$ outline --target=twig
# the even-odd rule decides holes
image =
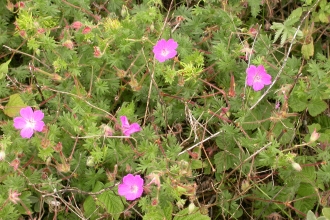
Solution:
[[[265,145],[265,146],[258,150],[249,157],[247,158],[243,161],[237,166],[228,174],[227,174],[226,178],[223,178],[223,180],[227,180],[233,173],[245,163],[251,159],[265,149],[273,143],[271,142]]]
[[[50,87],[43,86],[43,88],[51,91],[64,94],[73,96],[83,101],[90,106],[96,109],[105,113],[113,118],[115,117],[110,113],[105,110],[102,109],[92,104],[84,99],[84,98],[74,94],[67,92],[57,90],[49,88]]]
[[[34,56],[20,51],[9,47],[5,45],[2,46],[4,47],[10,51],[12,52],[21,54],[29,57],[36,60],[45,66],[49,69],[51,69],[51,67],[46,64],[39,59]]]
[[[178,156],[179,156],[186,152],[191,150],[197,146],[207,141],[212,138],[217,136],[224,131],[222,131],[222,130],[210,136],[205,139],[204,139],[196,144],[186,149],[178,154]]]

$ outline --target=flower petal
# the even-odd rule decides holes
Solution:
[[[262,81],[265,85],[270,85],[271,83],[271,79],[272,79],[271,75],[270,75],[266,73],[265,73],[261,75]]]
[[[156,54],[160,54],[162,50],[163,50],[166,43],[167,42],[163,39],[161,40],[159,40],[153,48],[153,52],[156,56]]]
[[[125,132],[123,132],[125,136],[129,136],[134,133],[140,131],[141,129],[139,125],[140,124],[134,123],[132,124],[131,124],[129,128],[125,130],[123,131]]]
[[[22,129],[20,133],[22,138],[31,138],[33,134],[33,129],[29,127],[26,127]]]
[[[177,55],[177,51],[175,50],[170,50],[170,51],[166,57],[166,59],[169,59],[173,58]]]
[[[247,77],[247,84],[248,86],[252,86],[254,82],[255,73],[250,73],[252,74],[248,74]]]
[[[131,192],[131,187],[125,184],[119,184],[118,189],[118,194],[122,196],[127,196],[125,195]]]
[[[129,174],[123,177],[123,183],[127,185],[134,185],[135,184],[135,180],[134,175],[130,174]]]
[[[14,127],[17,129],[23,129],[26,125],[26,120],[24,118],[20,117],[15,117],[13,121],[14,121]]]
[[[265,69],[263,65],[259,65],[258,68],[257,66],[255,71],[259,73],[260,74],[267,74]]]
[[[44,113],[42,111],[38,110],[37,110],[33,113],[33,117],[35,121],[41,121],[44,117]]]
[[[156,53],[155,56],[156,59],[161,63],[166,61],[166,58],[165,57],[160,54],[162,53]]]
[[[125,196],[126,200],[134,200],[140,197],[142,194],[138,196],[137,193],[127,193]]]
[[[143,192],[143,187],[139,187],[136,193],[135,194],[136,198],[138,198],[142,196]]]
[[[256,91],[258,91],[264,88],[264,83],[260,82],[255,82],[253,85],[253,89]]]
[[[130,126],[130,125],[126,116],[120,116],[121,123],[123,128],[126,128]]]
[[[45,125],[43,121],[36,121],[34,129],[35,130],[39,132],[41,132],[43,129],[44,125]]]
[[[176,50],[178,46],[178,43],[172,39],[169,39],[167,42],[167,49],[172,50]]]
[[[34,115],[33,112],[32,108],[29,106],[25,108],[22,108],[20,111],[20,115],[25,119],[29,119],[33,118]]]
[[[134,179],[135,184],[139,186],[143,186],[144,182],[144,181],[141,177],[140,175],[136,175],[135,174]]]

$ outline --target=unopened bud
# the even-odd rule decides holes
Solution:
[[[85,34],[89,34],[87,33],[91,32],[92,29],[90,29],[92,28],[87,26],[83,29],[82,33]]]
[[[250,184],[248,180],[243,180],[241,184],[241,189],[244,193],[246,191],[250,188]]]
[[[126,6],[124,5],[123,4],[121,11],[121,15],[124,19],[127,15],[128,13],[128,10]]]
[[[4,160],[6,155],[4,150],[1,150],[0,153],[0,161],[3,161]]]
[[[7,2],[6,8],[11,12],[15,11],[14,10],[14,4],[12,2],[8,1]]]
[[[62,77],[60,75],[56,74],[52,74],[52,80],[56,81],[57,82],[61,82],[62,81]]]
[[[48,167],[51,163],[51,157],[47,157],[46,161],[45,162]]]
[[[102,57],[103,54],[102,53],[99,47],[97,46],[92,47],[94,48],[94,54],[93,52],[94,56],[94,57],[98,58]]]
[[[188,214],[190,214],[194,211],[196,207],[194,203],[192,202],[191,202],[188,207]]]
[[[20,193],[16,190],[14,190],[10,189],[9,191],[9,195],[8,199],[15,204],[17,204],[20,200],[19,196],[22,194]]]
[[[292,162],[292,166],[296,171],[300,172],[302,169],[302,167],[297,163],[296,162]]]
[[[161,185],[160,180],[159,174],[153,173],[150,174],[146,177],[151,180],[150,181],[148,185],[152,184],[152,183],[156,185],[158,189],[159,189]]]
[[[83,25],[80,21],[76,21],[72,23],[71,26],[72,28],[77,30],[81,28]]]
[[[10,164],[11,168],[12,166],[15,171],[17,170],[19,165],[20,165],[20,160],[17,158],[13,160]]]
[[[74,46],[73,42],[70,40],[66,40],[65,43],[64,41],[62,45],[67,48],[71,50],[73,50]]]
[[[93,156],[89,156],[87,159],[86,165],[89,167],[94,167],[95,165],[94,157]]]
[[[151,24],[150,27],[150,32],[154,32],[155,29],[154,24]]]
[[[57,169],[59,172],[66,173],[70,171],[70,165],[66,163],[62,164],[57,164]]]
[[[181,199],[177,201],[176,204],[179,209],[183,209],[186,202],[186,200],[185,199]]]
[[[319,139],[320,135],[320,134],[316,132],[316,130],[315,128],[311,135],[310,140],[310,142],[314,142]]]
[[[157,198],[153,198],[155,199],[152,199],[151,204],[152,206],[156,206],[160,203],[159,202]]]

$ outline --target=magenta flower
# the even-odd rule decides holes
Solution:
[[[126,200],[134,200],[142,196],[143,190],[144,180],[139,176],[141,175],[135,175],[129,174],[123,177],[123,183],[118,186],[118,194],[122,196],[125,196]]]
[[[126,116],[120,116],[120,118],[122,126],[121,128],[124,135],[126,136],[130,136],[132,134],[141,130],[141,127],[138,125],[140,124],[134,123],[130,125],[128,121]]]
[[[271,83],[271,75],[267,74],[267,73],[263,65],[260,65],[257,67],[253,65],[252,65],[246,70],[247,76],[247,85],[253,87],[254,91],[258,91],[264,88],[265,85],[270,85]]]
[[[35,130],[36,131],[41,132],[44,126],[44,122],[42,120],[44,116],[43,112],[39,110],[33,111],[31,107],[27,106],[29,107],[21,108],[20,113],[21,117],[18,117],[14,118],[14,126],[16,129],[20,129],[21,131],[20,133],[22,138],[31,138]]]
[[[160,62],[163,62],[167,60],[175,57],[177,53],[176,49],[178,46],[177,41],[176,43],[173,39],[169,39],[167,42],[165,39],[162,39],[157,42],[157,43],[153,48],[153,53],[155,54],[155,58]]]

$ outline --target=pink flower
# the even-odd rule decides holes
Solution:
[[[125,136],[130,136],[132,134],[141,130],[141,127],[138,125],[140,124],[134,123],[130,125],[128,121],[126,116],[120,116],[120,118],[122,126],[122,131]]]
[[[142,196],[143,190],[144,180],[139,176],[141,175],[135,175],[129,174],[123,177],[123,183],[118,186],[118,194],[122,196],[125,196],[126,200],[134,200]]]
[[[265,85],[270,85],[271,83],[271,76],[268,74],[267,73],[263,65],[260,65],[257,67],[253,65],[252,65],[246,70],[247,76],[247,85],[253,87],[254,91],[258,91],[264,88]]]
[[[44,122],[42,120],[44,116],[43,112],[39,110],[33,111],[31,107],[27,106],[29,107],[23,108],[20,111],[20,113],[21,117],[18,117],[14,118],[14,126],[16,129],[20,129],[21,131],[20,133],[22,138],[31,138],[35,130],[36,131],[41,132],[44,126]]]
[[[157,43],[153,48],[153,53],[155,54],[155,58],[160,62],[163,62],[167,60],[175,57],[177,53],[176,49],[178,46],[177,42],[176,42],[172,39],[170,39],[167,41],[163,39],[162,39],[157,42]]]
[[[77,30],[81,28],[83,25],[80,21],[76,21],[72,23],[71,26],[72,28]]]

